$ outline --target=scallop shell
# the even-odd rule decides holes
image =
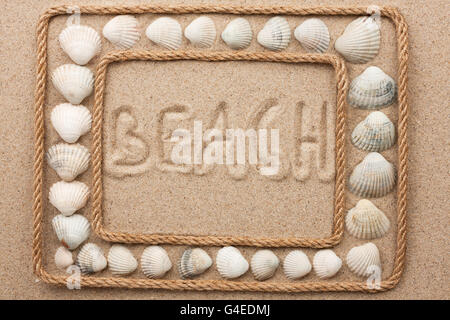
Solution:
[[[66,269],[74,263],[72,253],[67,248],[63,247],[59,247],[55,253],[54,260],[57,267],[64,270]]]
[[[152,278],[160,278],[164,276],[166,272],[167,272],[172,268],[172,264],[168,255],[166,251],[162,247],[158,246],[149,246],[143,251],[141,258],[141,267],[143,272],[147,277]]]
[[[306,254],[300,250],[292,250],[285,258],[283,264],[284,272],[287,278],[294,280],[305,276],[311,271],[312,267],[310,262]]]
[[[74,214],[68,217],[60,214],[56,216],[52,219],[52,225],[55,232],[60,242],[66,247],[70,250],[74,250],[83,242],[89,237],[90,231],[90,225],[88,220],[83,216],[78,214]]]
[[[74,25],[67,26],[59,35],[59,43],[64,52],[76,63],[80,65],[86,65],[101,49],[101,39],[96,30],[88,26],[82,25]]]
[[[53,126],[63,140],[69,143],[75,143],[79,138],[81,136],[87,133],[91,128],[92,119],[90,111],[86,107],[81,105],[75,106],[69,103],[58,104],[52,111],[51,116],[51,121]]]
[[[87,201],[89,194],[89,188],[83,183],[78,181],[68,182],[60,181],[53,184],[50,189],[49,193],[49,197],[50,203],[54,206],[65,216],[69,216],[78,210],[84,207]]]
[[[258,33],[257,37],[257,41],[264,47],[270,50],[275,51],[280,51],[287,48],[290,42],[291,32],[290,27],[286,19],[282,17],[277,16],[268,20],[262,30]]]
[[[370,200],[363,199],[358,202],[356,206],[348,211],[346,218],[346,225],[347,229],[352,236],[362,239],[373,239],[381,237],[387,232],[390,226],[389,220],[384,213],[375,206]]]
[[[364,72],[353,80],[350,85],[348,95],[348,101],[350,105],[363,109],[367,109],[371,110],[386,107],[394,103],[397,97],[397,86],[394,80],[379,68],[374,66],[366,68]]]
[[[322,20],[315,18],[311,18],[306,20],[300,25],[295,29],[294,34],[295,37],[306,50],[310,52],[321,53],[327,51],[330,41],[330,37],[328,29],[324,22]]]
[[[361,122],[356,126],[352,133],[351,138],[353,144],[360,149],[366,151],[373,151],[380,152],[390,148],[395,142],[395,129],[394,125],[384,113],[377,111],[371,113]]]
[[[178,263],[178,267],[180,274],[183,279],[190,278],[194,276],[198,275],[206,271],[212,264],[212,260],[208,254],[202,249],[198,248],[188,249],[183,252],[183,254]]]
[[[390,163],[380,154],[376,152],[371,152],[365,157],[363,161],[354,168],[349,180],[349,190],[353,193],[361,197],[382,197],[391,191],[395,187],[396,178],[394,166]]]
[[[231,246],[220,248],[217,254],[216,260],[217,268],[221,276],[228,279],[233,279],[239,277],[248,271],[249,265],[247,261],[240,252],[237,248]]]
[[[47,151],[46,156],[49,166],[55,170],[60,178],[66,181],[72,181],[79,175],[86,171],[89,165],[90,155],[89,150],[85,147],[79,144],[74,144],[72,145],[64,143],[60,143],[53,146]]]
[[[323,279],[326,278],[330,278],[334,276],[340,269],[342,265],[342,261],[332,250],[328,249],[320,250],[315,254],[313,260],[313,267],[315,272],[318,277]]]
[[[185,29],[184,34],[187,39],[195,46],[201,48],[207,48],[211,47],[214,43],[216,36],[216,29],[213,20],[210,18],[205,16],[201,16],[190,23]]]
[[[93,243],[88,243],[83,246],[78,254],[77,259],[77,264],[80,268],[82,273],[85,274],[93,273],[101,271],[107,267],[107,261],[103,253],[103,251],[100,247]]]
[[[252,272],[256,280],[265,280],[271,278],[275,273],[278,267],[280,262],[277,256],[270,250],[258,250],[253,256],[250,263]]]
[[[352,248],[348,253],[346,259],[347,264],[351,271],[356,274],[363,277],[366,276],[370,276],[372,273],[370,267],[375,266],[381,269],[380,255],[378,249],[376,245],[372,243],[366,243],[366,244]]]
[[[228,24],[222,33],[221,36],[224,42],[231,48],[237,50],[247,48],[250,44],[252,40],[253,35],[252,30],[250,24],[247,19],[241,18],[237,18],[228,23]]]
[[[381,35],[380,34],[380,29],[374,18],[365,16],[366,17],[361,17],[355,20],[348,25],[341,36],[335,41],[335,49],[348,61],[354,63],[366,63],[374,58],[379,53]]]
[[[72,64],[66,64],[60,66],[52,72],[52,82],[55,87],[70,103],[75,105],[80,104],[83,100],[85,98],[91,94],[93,90],[94,76],[92,72],[86,67],[79,66]]]
[[[115,244],[110,248],[107,259],[109,268],[112,274],[117,275],[126,275],[131,273],[135,271],[138,265],[138,262],[129,249],[122,245]]]
[[[136,18],[130,15],[120,15],[111,19],[104,27],[102,32],[104,37],[108,40],[113,44],[121,49],[128,49],[135,45],[135,43],[139,40],[140,36],[140,32],[138,28],[138,22]]]
[[[167,17],[162,17],[157,19],[147,27],[146,32],[146,36],[153,42],[168,49],[176,50],[181,46],[182,40],[182,29],[180,24],[175,19]]]

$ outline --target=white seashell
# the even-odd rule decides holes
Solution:
[[[363,199],[358,202],[356,206],[348,211],[346,218],[346,226],[350,234],[356,238],[365,239],[373,239],[381,237],[387,232],[390,226],[390,222],[383,212],[376,207],[370,200]]]
[[[94,75],[87,67],[78,66],[73,64],[65,64],[54,70],[52,74],[52,82],[56,89],[72,104],[76,105],[81,103],[83,99],[90,95],[93,91]]]
[[[329,278],[334,276],[340,269],[342,265],[342,261],[332,250],[328,249],[324,249],[317,252],[313,259],[313,264],[314,270],[316,274],[319,278]]]
[[[198,275],[206,271],[212,264],[212,260],[208,254],[202,249],[198,248],[188,249],[183,252],[183,254],[178,263],[178,268],[182,279],[190,278],[194,276]]]
[[[104,37],[116,46],[122,49],[128,49],[135,45],[135,43],[139,40],[140,36],[140,32],[138,28],[138,22],[136,18],[130,15],[120,15],[111,19],[104,27],[102,32]]]
[[[291,32],[290,27],[286,19],[282,17],[277,16],[268,20],[263,29],[258,33],[257,37],[257,41],[264,47],[270,50],[279,51],[287,48],[290,42]]]
[[[210,18],[205,16],[201,16],[190,23],[185,29],[184,34],[187,39],[195,46],[201,48],[207,48],[211,47],[214,43],[216,36],[216,29],[213,20]]]
[[[306,20],[300,25],[295,29],[294,34],[295,37],[306,50],[310,52],[320,53],[324,53],[328,49],[330,41],[330,37],[328,29],[324,22],[322,20],[315,18],[311,18]]]
[[[67,248],[63,247],[59,247],[56,252],[54,257],[55,265],[60,269],[66,270],[64,269],[66,269],[74,263],[73,259],[72,254]]]
[[[101,39],[96,30],[88,26],[82,25],[74,25],[67,26],[59,35],[59,43],[64,52],[76,63],[80,65],[85,65],[101,50]]]
[[[90,225],[87,219],[83,215],[75,214],[68,217],[63,215],[59,215],[55,216],[52,220],[52,225],[55,232],[60,242],[66,247],[70,250],[74,250],[83,242],[89,237],[90,229]]]
[[[372,243],[366,243],[366,244],[352,248],[348,253],[346,259],[347,264],[351,271],[360,276],[368,276],[372,274],[372,270],[373,266],[377,267],[381,269],[381,265],[379,251],[376,245]]]
[[[50,189],[49,193],[49,197],[50,203],[54,206],[65,216],[69,216],[86,205],[87,200],[89,195],[89,188],[83,183],[78,181],[68,182],[60,181],[53,184]]]
[[[72,181],[79,175],[86,171],[89,165],[90,155],[89,150],[85,147],[79,144],[72,145],[64,143],[60,143],[53,146],[47,151],[46,156],[49,166],[55,170],[60,178],[66,181]]]
[[[51,121],[53,126],[63,140],[69,143],[75,143],[79,138],[81,136],[87,133],[91,128],[92,119],[90,111],[86,107],[81,105],[75,106],[69,103],[58,104],[52,111],[51,116]]]
[[[380,29],[374,18],[365,16],[366,17],[361,17],[355,20],[348,25],[341,36],[335,41],[335,49],[348,61],[354,63],[365,63],[373,59],[379,53],[381,35],[380,34]]]
[[[149,246],[143,251],[141,258],[141,267],[143,272],[147,277],[152,278],[160,278],[164,276],[166,272],[167,272],[172,268],[172,264],[168,255],[166,251],[162,247],[158,246]]]
[[[231,246],[220,248],[217,254],[216,259],[217,268],[221,276],[228,279],[238,278],[239,277],[248,271],[249,265],[247,261],[240,252],[237,248]]]
[[[377,111],[371,113],[361,122],[354,129],[351,136],[352,143],[361,150],[380,152],[390,148],[395,142],[395,129],[394,125],[384,113]]]
[[[382,197],[391,191],[395,187],[396,178],[394,166],[390,163],[380,154],[376,152],[371,152],[365,157],[363,161],[354,168],[349,180],[349,190],[353,193],[361,197]]]
[[[146,36],[153,42],[168,49],[176,50],[181,46],[182,40],[182,29],[180,24],[175,19],[167,17],[162,17],[157,19],[148,26],[146,30]]]
[[[237,50],[247,48],[250,44],[252,40],[253,35],[252,30],[250,24],[247,19],[241,18],[236,18],[229,23],[224,30],[221,35],[222,39],[230,48]]]
[[[397,86],[394,80],[379,68],[374,66],[372,66],[365,69],[363,73],[355,78],[351,83],[349,88],[348,99],[349,104],[360,109],[379,109],[390,105],[395,102],[397,95]]]
[[[115,244],[110,248],[107,259],[109,268],[112,274],[117,275],[126,275],[131,273],[135,271],[138,265],[138,262],[129,249],[122,245]]]
[[[100,247],[93,243],[88,243],[83,246],[78,254],[77,259],[77,264],[80,268],[82,273],[85,274],[93,273],[101,271],[107,267],[107,261],[103,253],[103,251]]]
[[[287,278],[294,280],[305,276],[311,271],[312,267],[310,262],[306,254],[300,250],[292,250],[285,258],[283,264],[284,272]]]
[[[279,260],[277,256],[270,250],[258,250],[253,256],[250,263],[252,272],[256,280],[265,280],[271,278],[275,273],[279,265]]]

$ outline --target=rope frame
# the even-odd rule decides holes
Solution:
[[[338,282],[324,281],[290,282],[270,283],[250,281],[204,280],[135,279],[118,277],[81,277],[79,284],[83,287],[151,288],[172,290],[225,291],[297,292],[379,292],[391,289],[397,285],[400,280],[405,265],[406,245],[407,158],[408,149],[407,138],[407,124],[409,112],[407,97],[408,29],[404,17],[394,7],[381,7],[381,15],[390,19],[396,27],[398,62],[398,120],[397,124],[398,136],[397,225],[397,235],[395,259],[392,273],[388,279],[383,280],[377,288],[369,288],[365,282],[351,281]],[[51,18],[60,15],[65,15],[71,6],[64,5],[47,9],[41,16],[37,25],[37,75],[35,95],[33,190],[33,245],[32,252],[34,273],[47,284],[66,285],[69,276],[53,275],[46,271],[42,263],[43,223],[43,194],[44,136],[44,111],[47,76],[47,51],[48,27]],[[367,7],[315,7],[305,8],[293,6],[239,6],[217,5],[140,5],[136,6],[80,6],[80,13],[87,14],[140,14],[144,13],[169,14],[209,13],[251,15],[294,15],[298,16],[313,15],[367,15]],[[298,57],[313,59],[313,56],[326,56],[333,57],[333,55],[294,55]],[[94,172],[101,161],[93,157]],[[254,55],[269,55],[265,53],[244,53]],[[93,222],[96,232],[99,220]],[[97,104],[97,74],[95,99]],[[142,55],[156,54],[145,51]],[[118,52],[109,54],[111,59]],[[226,55],[238,55],[242,53],[230,53]],[[172,52],[175,56],[181,52]],[[94,194],[98,191],[94,185]],[[99,129],[93,127],[93,132]]]

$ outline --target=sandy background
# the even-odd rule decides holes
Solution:
[[[1,169],[0,209],[2,214],[0,260],[0,298],[79,298],[84,299],[107,298],[117,299],[238,298],[283,298],[292,299],[315,298],[398,298],[448,298],[448,199],[448,129],[448,86],[446,82],[448,71],[447,19],[444,1],[429,1],[426,9],[420,1],[387,1],[379,4],[391,4],[399,7],[410,27],[409,101],[411,108],[409,135],[408,251],[405,273],[398,287],[389,292],[373,295],[340,293],[336,294],[286,294],[173,292],[148,290],[136,291],[128,290],[84,289],[79,292],[71,292],[35,281],[31,265],[31,191],[33,123],[33,97],[35,73],[35,25],[39,15],[46,7],[66,3],[57,1],[37,4],[2,2],[3,13],[0,25],[2,37],[1,64],[1,108],[5,113],[1,120]],[[219,172],[193,181],[192,177],[171,177],[189,188],[180,188],[174,197],[165,196],[157,201],[134,201],[132,210],[128,206],[126,197],[117,197],[138,181],[105,177],[105,202],[107,227],[113,230],[153,232],[182,232],[198,234],[270,236],[300,235],[305,236],[325,236],[329,234],[332,214],[326,210],[332,203],[332,183],[321,184],[317,181],[300,191],[292,177],[278,182],[266,182],[252,172],[240,188],[244,195],[230,194],[214,199],[207,197],[199,200],[207,206],[195,207],[197,211],[183,210],[184,197],[178,195],[187,189],[186,197],[196,191],[200,195],[212,184],[223,181],[216,189],[232,190],[234,181],[223,179],[225,173]],[[138,120],[144,119],[145,104],[132,99],[152,100],[152,93],[162,89],[156,85],[149,91],[140,90],[149,86],[132,80],[140,72],[150,72],[151,67],[160,68],[160,79],[180,80],[190,92],[196,81],[189,82],[189,74],[196,73],[196,80],[206,80],[214,70],[216,81],[227,79],[237,65],[229,62],[216,71],[205,63],[179,62],[172,64],[150,65],[144,62],[129,66],[114,65],[108,74],[108,89],[115,94],[106,95],[106,104],[127,104],[137,105]],[[321,85],[320,98],[332,101],[333,74],[330,68],[297,66],[293,69],[281,64],[272,64],[269,70],[281,75],[299,69],[286,83],[282,75],[253,86],[261,88],[242,100],[260,102],[261,92],[280,98],[282,102],[295,100],[294,84],[301,81],[303,93],[298,95],[308,103],[315,104],[310,89]],[[374,201],[390,217],[393,227],[387,236],[374,242],[381,248],[385,277],[391,273],[396,228],[394,219],[395,197],[392,192],[388,197]],[[390,23],[384,23],[381,54],[372,62],[395,76],[394,42]],[[50,28],[49,63],[50,70],[62,63],[70,62],[55,42],[65,20],[58,18],[53,20]],[[45,217],[46,263],[54,271],[50,260],[56,247],[55,238],[48,223],[55,213],[50,206]],[[230,99],[228,94],[214,86],[212,103],[225,98],[231,105],[231,120],[239,126],[238,98]],[[351,18],[325,19],[334,40]],[[254,79],[267,79],[267,74],[255,65],[239,63],[239,73],[255,74]],[[229,204],[221,215],[209,215],[200,219],[201,211],[212,210],[218,198]],[[347,235],[335,251],[342,256],[359,241]],[[348,168],[352,168],[365,155],[346,143],[349,154]],[[367,115],[363,112],[353,113],[349,110],[349,131]],[[63,101],[50,85],[47,102],[50,107]],[[87,18],[86,23],[100,29],[108,18]],[[174,185],[170,176],[165,175],[158,181],[163,191]],[[147,188],[159,173],[149,172],[140,180]],[[112,129],[111,114],[105,113],[106,142]],[[174,260],[185,249],[176,245],[167,249]],[[300,208],[298,202],[309,188],[321,191],[307,194],[309,201]],[[59,140],[53,131],[47,129],[46,146]],[[193,95],[177,92],[173,87],[169,92],[194,103]],[[335,280],[350,280],[353,276],[344,268]],[[230,17],[216,16],[218,32]],[[279,222],[282,211],[282,222],[258,226],[273,212],[272,220]],[[253,198],[260,199],[269,191],[272,201],[250,203]],[[395,107],[383,109],[394,122],[397,118]],[[382,154],[395,163],[396,147]],[[349,68],[351,78],[363,71],[361,65]],[[47,187],[57,179],[50,170],[45,178]],[[253,17],[256,31],[264,24],[265,18]],[[199,93],[200,105],[208,104],[208,93]],[[352,207],[357,199],[348,194],[346,208]],[[210,223],[226,215],[229,220],[221,225]],[[287,200],[281,209],[277,198],[281,192]],[[305,18],[289,18],[292,28]],[[210,270],[203,278],[217,278],[216,270]],[[301,50],[295,40],[288,50],[295,52]],[[271,282],[283,281],[283,276],[280,270]],[[244,253],[249,259],[255,249],[244,248]],[[180,21],[184,27],[193,17],[185,16]],[[311,208],[316,214],[314,220],[303,208]],[[238,4],[256,4],[256,1],[229,1]],[[196,202],[189,198],[184,205],[190,209]],[[277,249],[276,253],[282,258],[289,250]],[[138,256],[143,247],[135,245],[132,249]],[[144,213],[143,208],[154,208],[152,216]],[[144,37],[137,46],[145,48],[148,43]],[[172,207],[167,211],[161,210],[169,200]],[[172,269],[167,278],[176,278],[178,274]],[[194,107],[196,114],[204,114],[202,107]],[[218,40],[214,49],[226,49]],[[186,75],[175,73],[180,68],[187,69]],[[284,84],[282,92],[270,91],[280,87],[280,82]],[[88,3],[111,4],[116,2],[92,1]],[[90,137],[86,136],[80,141],[88,145]],[[92,106],[92,97],[84,101],[87,106]],[[325,1],[320,4],[337,5],[334,1]],[[81,180],[89,182],[89,171]],[[212,256],[218,248],[207,248]],[[173,103],[181,99],[172,98],[165,102]],[[283,1],[283,5],[298,3],[294,1]],[[318,3],[305,0],[304,6]],[[312,259],[314,250],[305,250]],[[255,40],[251,49],[259,50]],[[356,4],[350,0],[338,4]],[[143,24],[152,18],[142,17]],[[281,4],[274,0],[264,4]],[[282,129],[288,132],[290,127],[286,124]],[[314,280],[314,275],[309,275],[306,280]],[[181,226],[178,221],[189,221]],[[249,273],[243,279],[252,279]],[[96,58],[88,66],[96,64]],[[372,3],[360,1],[363,5]]]

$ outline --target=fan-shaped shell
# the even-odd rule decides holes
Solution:
[[[86,171],[89,165],[90,155],[89,150],[85,147],[79,144],[72,144],[60,143],[53,146],[47,151],[46,155],[49,166],[55,170],[60,178],[66,181],[73,181],[77,176]]]
[[[158,246],[149,246],[143,251],[141,258],[141,267],[143,272],[147,277],[152,278],[161,278],[172,268],[172,264],[168,255],[166,251],[162,247]]]
[[[354,168],[349,180],[349,190],[353,193],[361,197],[381,197],[387,194],[395,187],[396,177],[394,166],[390,163],[380,154],[376,152],[371,152],[365,157],[363,161]]]
[[[187,39],[195,46],[201,48],[207,48],[211,47],[214,43],[216,36],[216,30],[215,25],[212,19],[206,16],[202,16],[197,18],[190,23],[185,29],[184,34]]]
[[[178,263],[178,268],[182,279],[190,278],[200,274],[206,271],[212,264],[212,260],[210,256],[202,249],[198,248],[188,249],[184,251]]]
[[[60,66],[52,72],[52,82],[55,87],[70,103],[75,105],[80,104],[83,100],[85,98],[91,94],[93,90],[94,76],[92,72],[86,67],[79,66],[72,64],[66,64]]]
[[[394,125],[384,113],[377,111],[371,113],[361,122],[356,126],[352,133],[351,138],[353,144],[360,149],[366,151],[373,151],[380,152],[390,148],[395,142],[395,129]]]
[[[74,214],[67,217],[61,214],[56,216],[52,220],[52,225],[55,232],[60,242],[66,247],[70,250],[74,250],[83,242],[89,237],[90,230],[90,226],[89,222],[85,217],[78,214]]]
[[[316,274],[319,278],[329,278],[334,276],[340,269],[342,265],[342,261],[332,250],[328,249],[324,249],[317,252],[313,259],[313,267]]]
[[[138,262],[129,249],[122,245],[115,244],[110,248],[107,259],[108,263],[108,267],[112,274],[117,275],[126,275],[131,273],[135,271],[138,265]]]
[[[258,33],[257,38],[258,43],[264,47],[270,50],[275,51],[280,51],[287,48],[290,42],[291,32],[290,27],[286,19],[282,17],[277,16],[268,20],[262,30]]]
[[[379,68],[374,66],[372,66],[365,69],[363,73],[355,78],[351,83],[349,88],[348,99],[349,104],[355,107],[372,110],[375,109],[379,109],[390,105],[395,102],[397,95],[397,86],[394,80]]]
[[[224,42],[231,48],[237,50],[243,49],[248,47],[252,40],[253,35],[252,30],[250,24],[247,19],[241,18],[237,18],[228,23],[228,24],[222,33],[221,36]]]
[[[298,279],[307,275],[311,271],[312,267],[310,262],[307,256],[303,251],[299,250],[292,250],[285,258],[283,264],[284,272],[287,278],[294,280],[294,279]]]
[[[349,24],[344,31],[344,33],[335,41],[335,49],[348,61],[354,63],[366,63],[374,58],[379,53],[381,35],[380,34],[380,29],[374,18],[370,17],[360,17]]]
[[[381,269],[381,264],[379,251],[376,245],[372,243],[366,243],[366,244],[352,248],[348,253],[346,259],[347,264],[351,271],[356,274],[363,277],[371,275],[371,268],[368,267],[376,266]]]
[[[101,39],[96,30],[88,26],[75,24],[66,27],[59,35],[59,43],[64,52],[76,63],[80,65],[86,65],[101,49]]]
[[[63,247],[59,247],[55,253],[54,260],[57,267],[64,270],[66,269],[74,263],[72,253],[67,248]]]
[[[182,40],[182,29],[180,24],[175,19],[167,17],[162,17],[157,19],[148,26],[146,30],[146,36],[153,42],[159,45],[168,49],[176,50],[181,46]]]
[[[322,20],[315,18],[311,18],[306,20],[300,25],[296,28],[294,32],[294,36],[307,51],[317,53],[322,53],[328,50],[330,41],[330,37],[328,29],[326,25]]]
[[[92,119],[90,111],[86,107],[81,105],[75,106],[69,103],[58,104],[52,111],[51,116],[51,121],[53,126],[63,140],[69,143],[75,143],[79,138],[81,136],[87,133],[91,128]]]
[[[233,279],[239,277],[248,271],[249,265],[247,261],[240,252],[237,248],[231,246],[220,248],[217,254],[216,260],[217,268],[221,276],[228,279]]]
[[[252,272],[256,280],[265,280],[271,278],[275,273],[278,267],[280,262],[277,256],[270,250],[258,250],[253,256],[250,263]]]
[[[60,181],[53,184],[50,189],[49,193],[49,197],[50,203],[54,206],[65,216],[69,216],[78,210],[84,207],[87,201],[89,194],[89,188],[83,183],[78,181],[68,182]]]
[[[139,40],[140,36],[140,32],[138,28],[138,22],[136,18],[130,15],[120,15],[111,19],[104,27],[102,32],[105,38],[113,44],[121,49],[128,49],[135,45],[135,43]]]
[[[93,243],[88,243],[83,246],[78,254],[77,259],[77,264],[80,268],[82,273],[87,274],[92,273],[99,272],[106,268],[107,264],[107,261],[104,255],[103,251],[100,247]]]
[[[375,206],[370,200],[363,199],[358,202],[356,206],[348,211],[346,218],[346,225],[347,229],[352,236],[362,239],[375,239],[384,236],[390,226],[389,220],[384,213]]]

